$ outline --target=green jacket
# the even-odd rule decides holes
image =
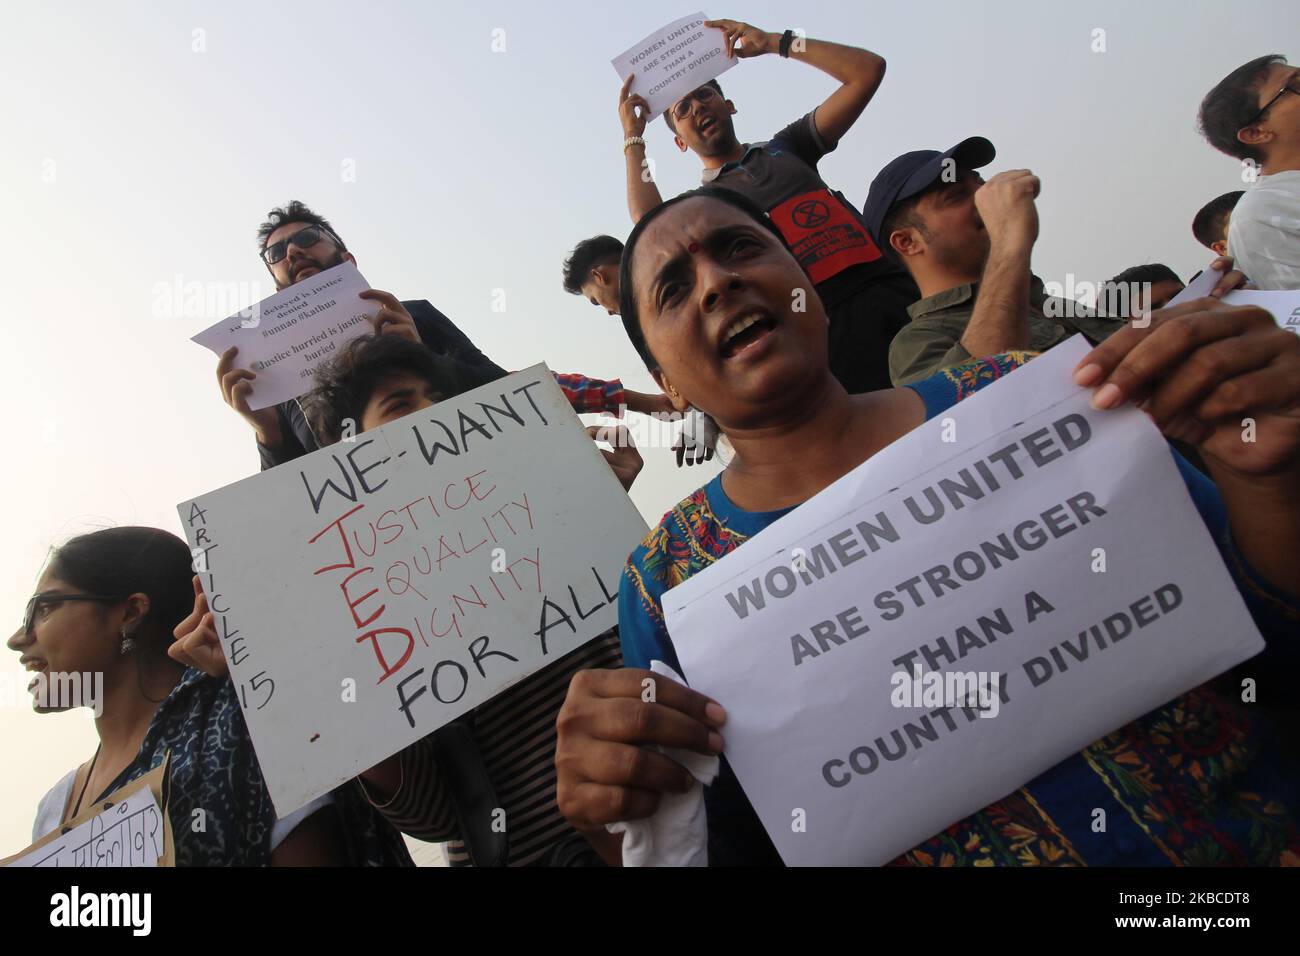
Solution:
[[[960,342],[974,310],[979,283],[971,283],[952,288],[920,300],[909,307],[908,311],[912,321],[900,331],[890,344],[889,362],[891,380],[895,386],[912,383],[973,359]],[[1032,275],[1030,287],[1029,342],[1015,348],[1041,352],[1080,332],[1095,345],[1123,326],[1125,321],[1101,317],[1076,302],[1045,295],[1043,281]]]

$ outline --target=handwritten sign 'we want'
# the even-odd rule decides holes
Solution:
[[[262,768],[276,809],[282,817],[616,625],[618,581],[624,562],[647,528],[544,365],[536,366],[178,506]]]

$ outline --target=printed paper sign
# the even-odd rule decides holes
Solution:
[[[178,506],[271,797],[282,817],[617,624],[618,581],[627,558],[647,528],[544,365],[535,366]]]
[[[1088,346],[1078,336],[916,429],[717,563],[665,594],[665,617],[688,682],[727,708],[726,755],[782,857],[791,865],[879,865],[1008,794],[1086,745],[1261,651],[1264,646],[1157,430],[1135,409],[1096,413],[1070,373]]]
[[[1255,305],[1270,313],[1281,328],[1300,335],[1300,290],[1275,291],[1238,289],[1223,295],[1223,302],[1233,305]]]
[[[1263,290],[1237,289],[1223,295],[1222,302],[1232,305],[1255,305],[1268,311],[1281,328],[1300,335],[1300,290]],[[1206,269],[1168,302],[1166,307],[1207,296],[1223,276],[1223,272]]]
[[[255,411],[291,400],[311,391],[315,369],[334,355],[340,345],[374,330],[370,322],[381,310],[378,301],[359,299],[358,294],[371,288],[352,262],[346,262],[307,278],[193,336],[191,340],[220,355],[233,346],[239,347],[235,366],[256,372],[249,398],[249,408]]]
[[[1195,277],[1178,293],[1169,299],[1165,307],[1169,307],[1187,301],[1207,297],[1223,277],[1224,271],[1207,268]]]
[[[106,868],[173,866],[171,827],[165,809],[165,780],[170,761],[165,761],[163,765],[119,789],[15,856],[0,861],[0,866],[25,867]]]
[[[661,114],[684,96],[734,66],[738,60],[726,56],[725,32],[717,28],[706,28],[703,24],[708,18],[702,12],[675,21],[651,34],[611,61],[621,81],[631,74],[637,74],[629,92],[645,97],[652,117]]]

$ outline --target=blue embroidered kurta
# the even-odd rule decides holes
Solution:
[[[1293,813],[1300,802],[1300,776],[1260,705],[1242,702],[1240,676],[1233,670],[1093,743],[1003,799],[958,822],[896,860],[897,865],[1117,865],[1300,864],[1300,838]],[[620,586],[620,628],[625,664],[640,668],[659,658],[681,670],[663,620],[661,599],[665,591],[721,558],[794,508],[759,513],[743,511],[726,498],[720,476],[673,508],[630,556]],[[1230,540],[1223,504],[1212,482],[1175,455],[1190,495],[1217,544],[1270,649],[1242,667],[1258,675],[1276,667],[1295,673],[1296,642],[1300,640],[1300,605],[1268,587],[1247,568]],[[710,863],[722,866],[781,862],[724,758],[721,776],[707,791]],[[910,386],[924,399],[928,419],[1016,368],[1028,354],[1014,353],[957,366]],[[1105,811],[1105,831],[1094,830],[1098,808]]]

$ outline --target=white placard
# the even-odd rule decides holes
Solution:
[[[652,33],[611,61],[621,81],[631,74],[637,74],[629,91],[646,98],[652,118],[661,114],[684,96],[734,66],[738,59],[726,55],[725,34],[722,30],[702,25],[708,18],[701,12],[677,20]]]
[[[233,345],[239,348],[234,366],[256,372],[247,404],[255,411],[297,398],[312,389],[314,370],[334,355],[339,347],[352,339],[375,331],[370,321],[381,310],[378,301],[361,299],[357,294],[371,288],[352,262],[345,262],[304,279],[193,336],[191,340],[220,356]]]
[[[617,622],[617,593],[623,565],[647,527],[544,365],[535,366],[178,506],[269,791],[281,817],[583,644]]]
[[[666,620],[687,680],[728,709],[725,754],[783,858],[790,864],[880,865],[1009,793],[1084,746],[1262,650],[1264,645],[1192,502],[1162,437],[1136,409],[1096,413],[1070,374],[1088,346],[1077,336],[905,436],[728,556],[664,595]],[[928,694],[937,673],[970,681],[943,709]],[[791,824],[801,809],[804,832]]]
[[[1270,313],[1281,328],[1300,335],[1300,290],[1268,290],[1236,289],[1222,295],[1222,302],[1231,305],[1256,305]],[[1208,296],[1224,273],[1207,268],[1167,303],[1166,307]]]
[[[121,800],[64,833],[39,843],[32,849],[4,862],[5,866],[20,867],[103,868],[154,867],[163,859],[166,851],[165,821],[162,809],[148,787],[140,787]]]
[[[1223,270],[1217,270],[1207,267],[1194,278],[1178,293],[1169,299],[1165,307],[1170,307],[1182,302],[1207,297],[1213,290],[1224,274]]]
[[[1222,298],[1224,302],[1231,305],[1256,305],[1270,313],[1281,328],[1300,335],[1300,290],[1274,291],[1239,289],[1225,294]]]

